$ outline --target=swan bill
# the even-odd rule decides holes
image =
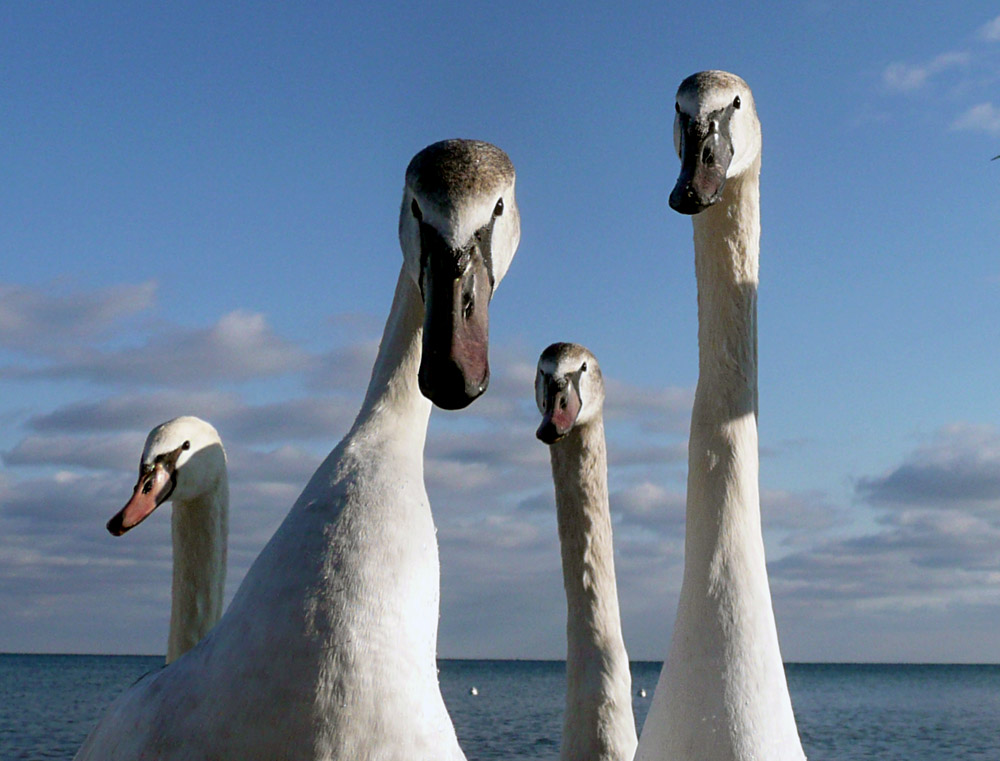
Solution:
[[[535,436],[545,444],[554,444],[567,435],[574,426],[581,410],[582,404],[576,383],[568,382],[566,378],[559,382],[548,376],[544,386],[543,418]]]
[[[173,468],[158,464],[142,471],[135,487],[132,497],[124,507],[107,522],[107,529],[113,536],[120,536],[136,526],[148,517],[155,509],[169,498],[176,484]]]
[[[405,268],[420,289],[424,309],[422,347],[418,379],[419,391],[437,407],[453,410],[463,409],[486,391],[490,375],[488,356],[488,308],[496,284],[503,278],[520,238],[520,222],[514,193],[515,173],[509,157],[496,146],[481,141],[454,139],[431,144],[418,153],[407,168],[399,230]]]
[[[450,249],[437,231],[430,225],[421,223],[421,251],[422,267],[421,280],[425,309],[422,352],[418,378],[420,392],[441,409],[456,410],[466,407],[486,391],[489,382],[488,339],[488,309],[493,289],[492,265],[490,253],[492,222],[476,232],[469,246],[458,250]]]
[[[680,145],[681,171],[669,198],[669,206],[680,213],[694,215],[715,204],[721,199],[728,169],[734,153],[730,133],[729,122],[732,111],[731,107],[713,112],[703,119],[695,119],[684,113],[678,113],[676,117],[680,134]]]

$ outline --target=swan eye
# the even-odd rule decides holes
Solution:
[[[189,450],[191,446],[190,441],[185,441],[182,446],[183,451],[184,450]]]
[[[418,204],[414,198],[411,203],[411,212],[414,217],[418,222],[422,222],[422,214]]]
[[[585,362],[581,365],[580,372],[586,372],[587,370],[587,363]]]
[[[737,95],[734,100],[733,103],[733,107],[738,110],[741,106],[741,100],[739,96]]]
[[[680,109],[679,104],[678,102],[675,102],[675,112],[680,113]]]
[[[504,210],[504,205],[503,200],[501,197],[497,202],[493,211],[493,216],[498,217],[502,215]]]

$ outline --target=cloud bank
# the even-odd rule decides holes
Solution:
[[[128,500],[145,434],[153,425],[180,414],[197,414],[213,422],[223,436],[229,459],[232,496],[229,596],[315,469],[352,423],[366,384],[376,345],[368,336],[318,354],[272,332],[264,315],[233,312],[204,327],[183,329],[150,320],[131,351],[106,345],[108,328],[152,308],[153,287],[139,284],[56,298],[10,286],[20,296],[6,307],[6,347],[29,341],[28,318],[44,313],[51,331],[83,318],[71,348],[53,341],[7,366],[7,378],[42,372],[47,379],[87,383],[76,399],[44,398],[9,413],[0,484],[0,605],[11,614],[0,621],[0,649],[90,652],[162,652],[169,611],[171,557],[168,506],[123,539],[108,536],[103,523]],[[939,430],[884,472],[856,476],[848,502],[831,494],[761,485],[762,518],[769,551],[773,597],[786,658],[875,658],[892,652],[927,661],[953,647],[940,633],[949,617],[967,616],[960,644],[971,659],[996,653],[987,612],[1000,613],[1000,433],[989,425],[955,424]],[[565,614],[548,449],[533,438],[538,419],[532,394],[535,352],[497,345],[489,394],[463,413],[434,413],[425,449],[425,477],[439,532],[442,566],[441,655],[455,657],[563,657]],[[661,658],[666,651],[683,570],[687,429],[692,389],[640,387],[608,377],[609,479],[620,595],[627,643],[634,658]],[[871,631],[910,632],[912,645],[869,640]],[[147,294],[117,311],[107,306],[121,293]],[[284,379],[275,390],[259,387],[276,376]],[[89,361],[72,353],[87,347]],[[162,369],[156,357],[173,357]]]

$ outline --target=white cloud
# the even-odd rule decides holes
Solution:
[[[312,440],[328,442],[331,447],[346,433],[354,419],[360,402],[338,397],[303,397],[259,405],[241,407],[219,417],[218,429],[233,440],[248,443],[272,444],[276,442],[291,440]]]
[[[1000,435],[993,426],[958,424],[945,427],[883,475],[858,480],[857,495],[881,510],[874,533],[822,541],[798,550],[768,565],[776,610],[783,614],[801,644],[820,643],[834,658],[857,649],[859,642],[841,632],[839,644],[827,638],[822,625],[809,632],[803,621],[851,621],[871,632],[887,621],[905,621],[906,643],[920,643],[907,650],[899,640],[887,649],[863,643],[874,659],[889,651],[896,660],[916,655],[922,660],[953,657],[955,652],[964,652],[968,657],[992,660],[996,657],[995,640],[985,622],[1000,612]],[[932,633],[947,629],[948,622],[962,621],[962,635],[968,646],[956,651],[953,639],[935,639]],[[900,632],[899,624],[887,625],[887,632]],[[979,611],[973,620],[966,611]]]
[[[86,647],[88,642],[118,650],[159,650],[169,608],[170,560],[169,515],[155,517],[126,540],[111,539],[103,524],[128,497],[145,430],[178,405],[206,405],[225,423],[232,489],[229,595],[282,519],[328,447],[311,442],[325,435],[331,447],[347,427],[358,403],[306,397],[251,406],[237,394],[163,392],[74,404],[29,419],[27,435],[7,454],[8,469],[0,479],[0,577],[19,579],[15,591],[0,592],[0,604],[18,611],[17,622],[41,621]],[[832,540],[830,530],[843,526],[843,513],[821,493],[761,490],[765,533],[786,538],[787,555],[770,566],[776,608],[781,615],[821,622],[910,615],[916,631],[927,629],[952,605],[988,608],[1000,598],[1000,483],[1000,433],[992,426],[954,425],[942,429],[886,473],[858,480],[857,495],[882,511],[874,533]],[[565,615],[548,450],[533,438],[535,417],[522,367],[508,374],[500,363],[494,389],[501,405],[526,404],[503,426],[473,406],[463,415],[437,415],[427,442],[426,478],[439,532],[442,562],[442,651],[449,655],[560,656]],[[663,444],[659,432],[621,436],[622,427],[634,429],[649,409],[674,410],[651,396],[621,407],[621,417],[608,423],[611,455],[614,459],[616,435],[629,443],[610,475],[618,582],[629,645],[635,656],[656,657],[664,652],[681,577],[684,536],[684,489],[675,479],[684,453],[683,443]],[[79,615],[99,598],[105,616],[121,625],[121,638],[104,642],[80,625]],[[48,477],[25,478],[27,463],[61,469]],[[816,641],[817,633],[795,622],[797,641]],[[288,444],[299,438],[322,452]],[[16,633],[0,627],[0,636],[16,642]]]
[[[982,131],[994,135],[1000,135],[1000,109],[988,101],[971,107],[955,119],[950,127],[954,130]]]
[[[941,54],[922,64],[912,64],[901,62],[890,63],[883,71],[882,79],[885,86],[893,90],[904,92],[910,92],[922,88],[932,76],[953,68],[964,66],[970,62],[970,55],[966,52],[949,52]]]
[[[118,431],[140,431],[144,434],[155,425],[177,416],[189,414],[205,418],[217,428],[225,441],[271,444],[279,441],[300,440],[337,441],[346,431],[356,415],[361,393],[354,400],[344,396],[330,397],[308,396],[255,405],[245,403],[238,394],[215,392],[187,392],[170,390],[143,394],[126,394],[97,401],[75,403],[30,418],[25,425],[31,430],[44,433],[65,433],[76,434]]]
[[[919,63],[891,62],[882,71],[882,84],[885,89],[901,93],[931,92],[931,82],[940,85],[932,90],[938,105],[936,109],[951,119],[950,129],[983,132],[1000,137],[1000,109],[990,101],[969,105],[985,93],[994,91],[998,73],[991,53],[980,45],[964,50],[945,52]],[[1000,42],[1000,15],[980,27],[976,35],[981,41]],[[941,111],[942,102],[947,110]]]
[[[267,484],[267,491],[276,483],[297,489],[286,501],[286,507],[290,508],[293,502],[321,462],[322,457],[316,453],[297,447],[285,445],[266,451],[246,448],[232,443],[227,449],[227,454],[231,483],[236,484]]]
[[[848,512],[842,508],[838,509],[830,503],[825,495],[817,491],[797,492],[762,488],[760,496],[763,529],[766,536],[779,531],[782,545],[794,547],[808,546],[815,544],[817,536],[821,536],[832,528],[848,523]]]
[[[40,368],[10,367],[0,369],[0,378],[62,380],[80,379],[103,385],[138,385],[195,387],[214,381],[243,381],[255,378],[282,375],[307,369],[315,359],[303,350],[273,334],[263,315],[241,311],[234,311],[222,316],[216,324],[208,328],[187,329],[172,328],[151,337],[145,344],[128,349],[100,350],[90,346],[77,348],[58,361]]]
[[[1000,587],[1000,576],[996,572],[1000,542],[1000,524],[959,511],[923,511],[892,513],[883,520],[885,528],[874,534],[832,541],[792,554],[770,565],[774,594],[823,606],[860,608],[873,607],[901,609],[934,606],[944,601],[961,599],[967,602],[996,602]]]
[[[535,438],[533,429],[530,425],[514,426],[491,432],[485,437],[480,430],[474,432],[450,430],[438,430],[428,441],[426,453],[428,459],[449,460],[459,464],[479,464],[495,467],[511,466],[516,467],[544,466],[547,470],[549,459],[547,447]]]
[[[636,423],[643,431],[687,434],[689,426],[694,394],[693,389],[676,387],[654,388],[637,386],[614,379],[606,379],[605,418],[609,421],[630,421]]]
[[[118,469],[125,465],[137,464],[144,437],[128,433],[119,433],[85,437],[61,435],[31,435],[23,439],[12,449],[3,453],[3,462],[8,466],[33,465],[47,465],[96,469]]]
[[[1000,42],[1000,16],[997,17],[988,22],[981,27],[978,32],[978,36],[984,40],[994,42]]]
[[[43,355],[74,347],[80,340],[96,338],[123,319],[150,308],[154,305],[157,286],[153,281],[136,284],[119,285],[88,292],[64,292],[56,284],[39,289],[21,285],[0,284],[0,347]]]
[[[687,454],[687,441],[681,441],[665,445],[651,444],[644,446],[635,446],[630,444],[636,439],[629,436],[629,446],[619,442],[609,443],[608,452],[609,467],[614,468],[632,466],[661,466],[665,464],[680,464],[686,462]]]
[[[19,466],[8,467],[0,477],[0,580],[0,607],[12,613],[0,625],[0,642],[21,642],[18,627],[29,621],[47,633],[44,642],[62,642],[61,648],[94,652],[162,652],[170,604],[171,565],[170,503],[125,537],[113,538],[105,529],[105,522],[127,501],[135,481],[135,469],[145,434],[125,434],[51,437],[41,449],[30,436],[18,451],[41,462],[66,461],[78,470],[60,470],[50,475],[25,478]],[[231,499],[227,599],[231,597],[261,547],[272,535],[320,460],[319,455],[286,446],[263,452],[229,445]],[[93,625],[95,611],[100,611],[100,620],[115,623],[102,627]],[[80,472],[79,467],[101,467],[107,470]]]
[[[0,535],[6,543],[21,543],[28,541],[33,547],[42,543],[62,546],[73,551],[68,554],[75,556],[83,549],[88,537],[99,536],[104,526],[98,517],[111,506],[108,502],[108,494],[114,494],[113,502],[118,503],[117,489],[121,480],[113,474],[84,474],[62,471],[48,477],[18,479],[8,478],[0,482],[0,521],[5,526]],[[129,494],[135,478],[126,488]],[[56,560],[60,555],[55,553],[51,559]],[[96,528],[91,527],[97,517]],[[104,520],[112,516],[110,511]]]
[[[6,367],[6,377],[82,380],[114,388],[58,407],[32,409],[5,454],[6,470],[0,478],[0,577],[19,579],[16,592],[0,591],[0,606],[17,610],[17,623],[33,619],[77,649],[154,652],[161,649],[169,610],[170,556],[169,505],[125,539],[111,538],[104,523],[129,498],[144,437],[152,426],[180,414],[198,414],[220,429],[229,459],[231,499],[228,594],[232,595],[252,561],[279,524],[323,456],[346,432],[361,402],[378,342],[352,335],[336,350],[319,355],[274,334],[264,316],[235,311],[206,326],[145,325],[130,349],[102,343],[104,334],[95,328],[74,345]],[[442,652],[452,655],[561,655],[565,615],[548,448],[534,438],[539,417],[532,398],[536,351],[496,345],[489,393],[463,413],[434,412],[426,444],[425,478],[439,532],[442,562]],[[609,378],[606,414],[609,445],[612,512],[619,555],[623,614],[637,623],[637,654],[657,655],[664,646],[680,572],[683,544],[683,467],[692,390],[640,387]],[[283,374],[292,384],[286,395],[261,397],[256,379]],[[115,636],[101,636],[102,626],[85,626],[87,609],[101,609],[103,620],[115,621]],[[0,624],[0,641],[20,642],[15,630]],[[235,385],[223,392],[216,388],[222,380]]]
[[[310,368],[306,378],[307,388],[318,391],[341,390],[351,390],[359,393],[359,405],[361,397],[368,384],[376,357],[379,341],[375,339],[352,343],[319,356]]]
[[[119,431],[147,431],[157,424],[182,414],[191,414],[203,417],[214,422],[219,416],[228,414],[240,404],[238,395],[215,392],[189,392],[166,390],[148,394],[122,394],[100,400],[72,403],[29,418],[25,426],[33,431],[47,433],[70,433],[74,434]]]
[[[643,481],[612,493],[609,498],[612,516],[621,516],[622,525],[635,525],[658,531],[670,531],[683,530],[685,510],[685,498],[684,494],[669,490],[661,485],[648,481]]]
[[[961,424],[953,424],[938,431],[928,443],[914,451],[898,466],[879,476],[860,478],[856,486],[857,495],[875,505],[974,509],[1000,502],[1000,433],[993,426]]]

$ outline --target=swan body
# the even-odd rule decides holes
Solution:
[[[544,419],[536,435],[550,447],[567,607],[567,698],[560,757],[562,761],[632,761],[637,741],[632,705],[629,663],[622,635],[615,574],[607,481],[607,462],[602,410],[604,395],[603,379],[596,358],[584,346],[559,342],[548,347],[539,358],[536,376],[536,401]]]
[[[124,534],[151,514],[163,502],[172,501],[174,507],[171,520],[173,552],[172,603],[166,660],[168,665],[196,645],[218,621],[222,613],[226,571],[229,494],[225,452],[216,429],[198,417],[184,416],[162,423],[149,433],[140,460],[139,477],[131,499],[107,524],[108,531],[117,536]]]
[[[699,321],[699,376],[690,430],[684,577],[670,649],[639,741],[637,761],[799,761],[804,758],[788,693],[769,591],[761,530],[758,486],[756,293],[758,285],[760,130],[750,89],[739,76],[711,70],[687,78],[678,89],[674,136],[683,167],[669,202],[679,212],[693,214]]]
[[[320,466],[280,527],[255,561],[221,620],[201,643],[169,667],[138,682],[116,702],[79,751],[77,759],[219,759],[262,760],[464,759],[442,698],[437,677],[436,643],[439,608],[439,563],[435,529],[423,481],[423,449],[431,402],[451,408],[464,407],[485,390],[488,380],[487,305],[516,250],[520,233],[512,164],[500,148],[476,141],[451,140],[429,146],[415,156],[407,170],[398,228],[404,261],[366,397],[350,431]]]

